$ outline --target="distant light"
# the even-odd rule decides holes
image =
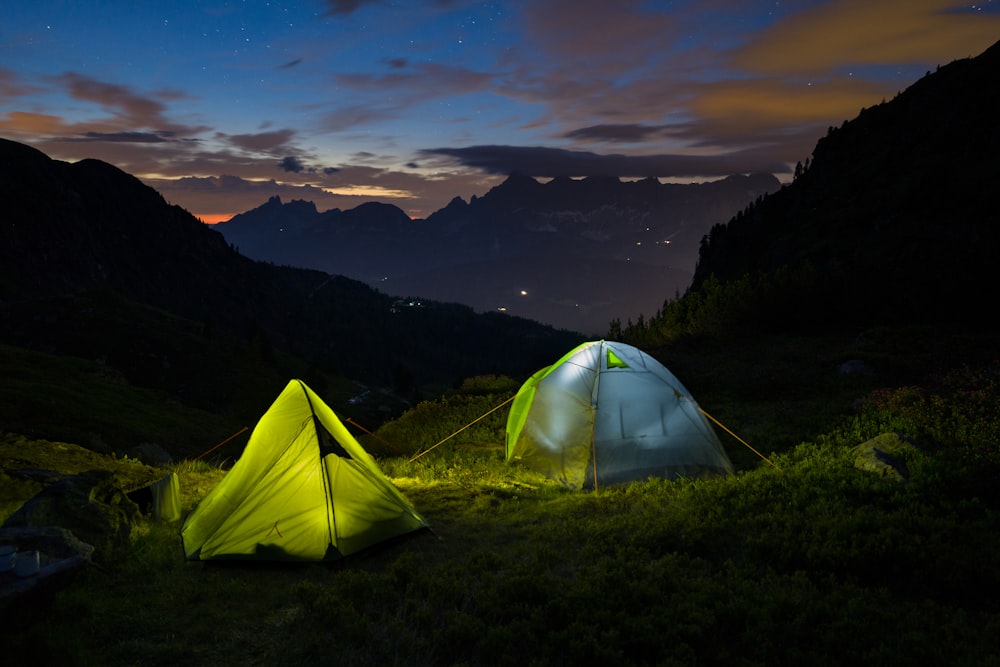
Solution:
[[[497,309],[498,312],[506,312],[507,310],[507,308],[503,306],[499,306]]]
[[[526,290],[521,290],[520,293],[520,295],[525,296],[528,294]]]

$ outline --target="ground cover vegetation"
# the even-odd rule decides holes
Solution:
[[[152,522],[135,532],[129,549],[83,572],[39,610],[24,609],[2,632],[8,652],[62,665],[159,664],[556,665],[560,664],[669,665],[999,664],[1000,608],[994,594],[1000,585],[997,474],[1000,469],[1000,364],[959,360],[970,355],[925,332],[877,332],[856,338],[684,342],[659,353],[709,412],[766,457],[766,461],[723,431],[719,432],[739,471],[732,479],[651,481],[575,493],[503,460],[504,405],[521,381],[499,375],[472,378],[359,438],[433,528],[338,564],[277,565],[185,562],[176,524]],[[75,459],[63,445],[8,437],[4,467],[21,466],[60,465],[28,459],[55,446],[80,469],[93,466],[144,472],[143,464],[74,447]],[[860,442],[890,432],[908,445],[893,453],[906,479],[857,468]],[[185,513],[225,474],[218,465],[190,459],[166,467],[179,473]],[[35,491],[4,475],[4,518]],[[863,362],[871,373],[838,373],[846,361]]]

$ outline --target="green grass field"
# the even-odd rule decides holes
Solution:
[[[518,384],[506,378],[475,378],[449,395],[420,405],[361,440],[432,528],[339,563],[289,565],[184,561],[176,524],[153,523],[136,532],[131,549],[114,561],[87,568],[43,610],[6,625],[1,637],[8,656],[30,656],[36,664],[95,665],[747,665],[1000,665],[1000,583],[997,473],[1000,469],[1000,368],[996,365],[961,366],[895,387],[830,376],[810,394],[796,389],[816,380],[806,363],[790,364],[784,378],[774,377],[771,396],[757,395],[753,420],[738,402],[738,382],[751,365],[731,356],[731,366],[744,374],[696,374],[694,361],[676,360],[695,380],[688,385],[697,398],[719,397],[717,412],[770,460],[770,464],[721,435],[739,470],[733,478],[706,480],[650,480],[592,491],[571,491],[503,460],[503,409],[464,428],[508,397]],[[917,445],[898,453],[910,474],[906,483],[856,468],[857,444],[890,431]],[[184,510],[192,508],[225,473],[202,463],[181,462],[169,468],[180,473]],[[815,431],[808,436],[807,412],[790,424],[784,415],[819,404]],[[842,354],[826,345],[812,353],[827,367]],[[5,516],[17,507],[17,498],[3,496]]]

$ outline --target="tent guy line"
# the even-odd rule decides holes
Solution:
[[[717,419],[699,406],[697,406],[700,413],[717,425],[734,438],[776,469],[780,471],[780,468],[773,462],[728,428]]]
[[[516,398],[516,394],[515,394],[503,402],[451,434],[426,450],[412,457],[409,461],[413,462],[417,460],[427,453],[486,417],[511,402]]]

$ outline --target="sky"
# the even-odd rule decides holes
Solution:
[[[313,200],[320,211],[378,201],[394,204],[415,218],[425,217],[457,197],[481,196],[515,171],[540,179],[602,175],[697,183],[737,173],[770,172],[786,182],[828,129],[897,94],[939,65],[979,54],[1000,38],[1000,1],[903,0],[663,1],[557,0],[477,2],[462,0],[246,0],[0,0],[0,137],[26,143],[59,160],[102,159],[134,175],[206,222],[219,222],[272,198]]]

